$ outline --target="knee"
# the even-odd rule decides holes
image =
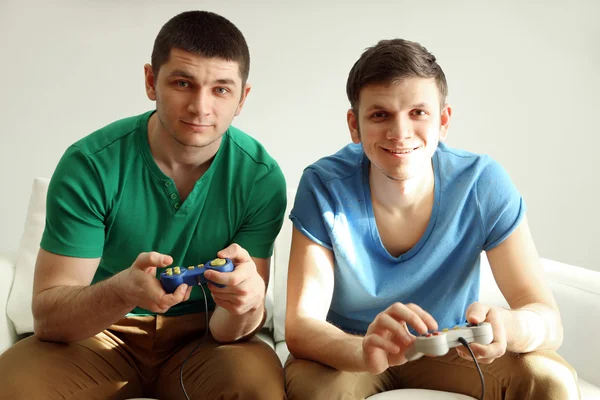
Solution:
[[[231,398],[249,400],[257,400],[262,399],[271,400],[280,400],[285,399],[285,388],[283,368],[277,359],[277,364],[265,363],[256,363],[248,365],[239,372],[230,377],[229,384],[231,397],[226,396],[223,398]]]
[[[514,356],[515,360],[512,370],[509,391],[513,392],[516,398],[525,398],[551,400],[555,399],[568,400],[580,398],[576,372],[564,359],[554,352],[550,351],[538,351]]]
[[[279,359],[273,349],[263,343],[251,343],[242,345],[247,348],[240,352],[236,351],[228,352],[220,357],[224,369],[220,371],[221,377],[220,382],[217,386],[223,395],[217,398],[251,400],[266,399],[280,400],[285,399],[285,389],[283,368]]]
[[[288,400],[302,400],[306,399],[317,400],[352,400],[356,398],[353,391],[355,382],[355,374],[347,372],[342,372],[316,362],[290,357],[286,363],[284,371],[286,390]]]

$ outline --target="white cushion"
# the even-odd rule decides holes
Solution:
[[[0,273],[2,277],[0,281],[0,310],[5,310],[7,305],[9,294],[14,280],[16,253],[0,253]],[[7,315],[0,315],[0,355],[2,353],[16,342],[16,334],[12,323]]]
[[[446,392],[421,389],[402,389],[400,390],[393,390],[378,394],[368,397],[369,400],[400,400],[404,399],[417,400],[421,399],[426,400],[473,400],[474,398],[466,395]]]
[[[581,397],[582,400],[600,400],[600,387],[593,385],[585,380],[580,378],[578,381]]]
[[[45,203],[49,179],[37,177],[34,181],[24,229],[24,233],[21,240],[16,262],[15,279],[10,294],[7,307],[7,315],[13,323],[18,334],[33,332],[33,318],[31,310],[33,278],[35,264],[41,239],[45,225]]]

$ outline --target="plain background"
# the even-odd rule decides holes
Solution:
[[[304,167],[323,156],[333,153],[350,141],[345,119],[348,102],[344,93],[348,71],[364,49],[382,39],[399,37],[419,42],[436,56],[448,79],[453,118],[447,143],[451,146],[489,155],[502,163],[526,200],[531,228],[541,256],[600,271],[600,218],[597,205],[600,191],[597,149],[600,142],[597,126],[600,104],[600,1],[506,1],[500,2],[431,0],[426,2],[404,1],[285,1],[259,2],[214,0],[208,1],[54,1],[0,0],[0,111],[1,123],[0,146],[0,251],[18,250],[34,176],[50,177],[67,145],[115,120],[155,108],[144,93],[143,65],[149,61],[154,39],[163,23],[180,11],[203,8],[221,14],[237,25],[246,37],[251,53],[250,82],[254,85],[243,112],[233,123],[259,140],[280,163],[290,188],[295,188]]]

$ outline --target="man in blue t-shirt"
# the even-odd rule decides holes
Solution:
[[[488,399],[579,399],[575,372],[555,351],[562,342],[562,322],[553,296],[545,282],[541,265],[526,219],[524,201],[504,169],[492,158],[450,148],[442,142],[447,136],[452,110],[446,102],[447,88],[445,77],[434,56],[419,44],[399,39],[382,41],[366,50],[351,70],[346,87],[351,106],[346,117],[353,143],[307,167],[303,173],[290,217],[294,225],[288,280],[286,339],[291,355],[286,364],[287,393],[290,399],[362,399],[376,393],[399,388],[424,388],[455,392],[480,397],[482,389],[473,359],[466,348],[457,348],[440,357],[424,357],[408,363],[404,353],[419,335],[466,323],[490,323],[494,340],[488,345],[474,343],[470,346],[483,371]],[[511,309],[478,303],[480,252],[485,251],[496,280]]]

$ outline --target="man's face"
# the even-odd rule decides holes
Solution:
[[[158,75],[154,76],[150,65],[145,65],[146,88],[149,99],[156,101],[158,118],[164,131],[182,146],[206,147],[222,136],[230,125],[234,117],[240,113],[246,97],[250,89],[248,85],[243,89],[238,63],[217,58],[207,58],[178,49],[172,49],[168,62],[161,66]]]
[[[372,172],[381,173],[390,179],[402,181],[418,176],[431,169],[431,159],[440,140],[445,140],[451,113],[450,107],[446,105],[440,111],[440,99],[439,91],[434,79],[411,77],[394,83],[368,85],[361,89],[359,100],[358,115],[349,109],[347,117],[353,143],[362,143],[365,153],[375,168]]]

